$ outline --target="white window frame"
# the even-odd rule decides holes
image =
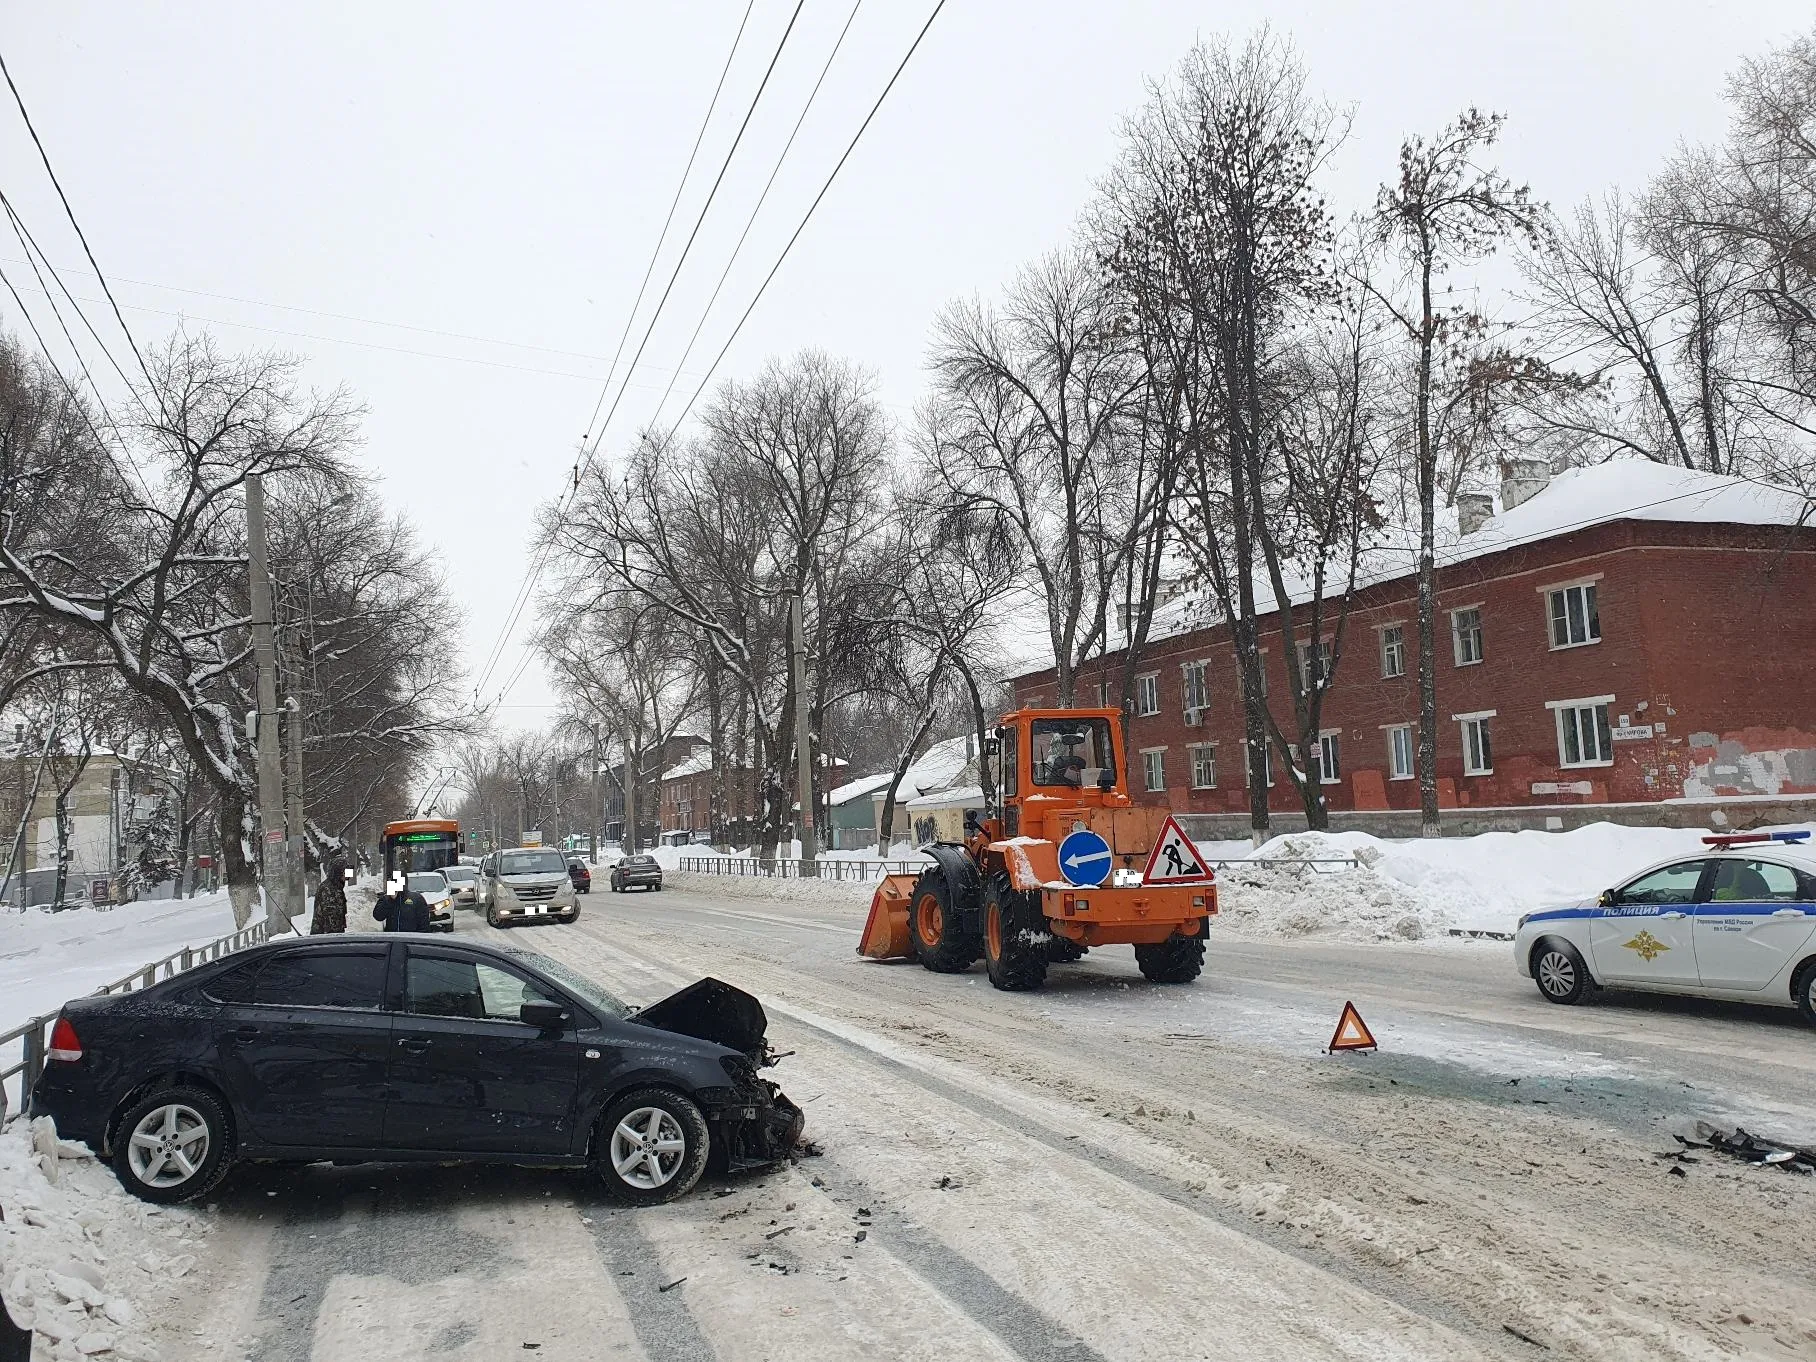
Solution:
[[[1568,711],[1577,714],[1584,710],[1599,708],[1609,712],[1615,701],[1613,694],[1547,702],[1545,708],[1553,711],[1557,741],[1558,762],[1560,769],[1586,769],[1611,767],[1614,763],[1611,736],[1606,757],[1590,760],[1570,761],[1566,759],[1566,732],[1563,714]],[[1582,749],[1580,719],[1573,719],[1579,739],[1579,753]],[[1610,733],[1613,726],[1612,715],[1604,713]]]
[[[1264,770],[1266,777],[1266,787],[1270,789],[1275,785],[1274,773],[1272,769],[1272,742],[1264,742],[1263,747]],[[1245,757],[1243,767],[1244,781],[1243,788],[1248,788],[1250,783],[1250,764],[1247,759],[1248,749],[1246,739],[1242,744]]]
[[[1453,649],[1453,663],[1456,668],[1479,665],[1485,660],[1485,629],[1481,614],[1483,606],[1479,603],[1454,608],[1449,611]],[[1459,615],[1472,612],[1477,616],[1475,629],[1477,657],[1465,660],[1462,655],[1463,635],[1460,626]]]
[[[1158,714],[1160,710],[1159,697],[1160,690],[1158,670],[1139,674],[1134,679],[1135,713],[1137,717],[1150,717]]]
[[[1381,679],[1396,679],[1406,676],[1406,650],[1405,627],[1403,622],[1390,622],[1377,627]],[[1388,671],[1389,653],[1388,636],[1390,632],[1397,632],[1399,636],[1398,647],[1398,669],[1393,671]]]
[[[1417,761],[1415,725],[1411,723],[1381,725],[1388,747],[1388,768],[1390,780],[1410,780],[1415,778]],[[1403,772],[1396,769],[1396,735],[1405,733],[1406,765]]]
[[[1195,790],[1207,790],[1217,788],[1216,777],[1216,743],[1195,743],[1188,745],[1188,753],[1191,763],[1191,788]],[[1201,752],[1208,766],[1209,780],[1201,783],[1199,761]]]
[[[1538,588],[1545,616],[1545,626],[1550,651],[1560,651],[1599,644],[1602,639],[1599,617],[1599,595],[1598,584],[1601,574]],[[1596,591],[1598,597],[1593,615],[1595,631],[1592,636],[1587,633],[1592,616],[1585,599],[1582,614],[1585,638],[1557,642],[1552,605],[1554,597],[1563,596],[1567,598],[1570,592]],[[1565,627],[1568,632],[1568,599],[1565,604]]]
[[[1452,715],[1452,719],[1459,724],[1463,759],[1463,773],[1468,776],[1492,775],[1494,771],[1493,760],[1493,744],[1491,732],[1486,726],[1487,722],[1498,717],[1498,710],[1486,710]],[[1473,725],[1478,731],[1473,753],[1470,730]],[[1480,760],[1481,752],[1485,747],[1488,759],[1485,763]]]
[[[1318,749],[1318,773],[1319,783],[1325,785],[1338,785],[1342,782],[1340,741],[1342,732],[1340,728],[1320,730]],[[1336,760],[1334,764],[1337,769],[1334,776],[1331,771],[1332,764],[1327,757],[1327,741],[1335,746]]]
[[[1208,659],[1196,659],[1180,663],[1181,672],[1182,710],[1187,713],[1208,708],[1209,700],[1209,675],[1210,663]],[[1198,703],[1191,703],[1195,697]]]
[[[1331,668],[1332,646],[1327,639],[1301,641],[1297,646],[1298,661],[1302,690],[1310,694],[1317,683],[1312,674],[1311,665],[1315,648],[1321,669],[1321,677],[1327,687]]]
[[[1165,746],[1139,749],[1142,760],[1145,792],[1156,793],[1165,792]],[[1161,781],[1158,785],[1153,782],[1157,772]]]

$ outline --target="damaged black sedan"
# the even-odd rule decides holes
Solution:
[[[611,1195],[632,1204],[655,1204],[686,1194],[709,1166],[736,1170],[782,1159],[802,1138],[803,1115],[760,1070],[774,1061],[759,1000],[711,978],[642,1010],[632,1009],[588,978],[539,953],[443,939],[349,934],[284,941],[214,962],[135,993],[73,1000],[60,1012],[30,1104],[33,1115],[52,1115],[60,1133],[109,1158],[126,1189],[152,1202],[187,1202],[208,1192],[236,1160],[343,1163],[458,1160],[591,1168]]]

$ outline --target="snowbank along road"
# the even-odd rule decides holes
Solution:
[[[612,1208],[576,1175],[471,1168],[240,1169],[217,1193],[191,1280],[211,1284],[167,1303],[152,1334],[168,1359],[587,1359],[1792,1358],[1816,1357],[1815,1178],[1721,1161],[1661,1159],[1697,1118],[1811,1142],[1816,1130],[1816,1042],[1791,1013],[1624,995],[1576,1010],[1547,1007],[1497,944],[1279,944],[1215,935],[1205,979],[1184,989],[1146,985],[1123,948],[1054,971],[1045,993],[1000,994],[983,979],[860,960],[853,949],[862,912],[828,899],[735,898],[726,883],[676,875],[663,895],[590,897],[579,925],[523,931],[511,940],[563,958],[639,1003],[708,972],[750,989],[769,1007],[784,1080],[823,1153],[761,1176],[707,1182],[681,1203],[639,1212]],[[1354,997],[1384,1048],[1372,1057],[1320,1053],[1347,997]],[[460,913],[460,931],[488,932],[476,914]]]

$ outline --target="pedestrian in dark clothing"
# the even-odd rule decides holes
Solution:
[[[311,930],[312,934],[344,933],[346,929],[347,909],[345,873],[349,863],[342,851],[335,849],[325,857],[320,867],[320,881],[316,892]]]
[[[408,889],[406,881],[400,876],[393,879],[390,891],[377,899],[373,911],[374,918],[383,924],[384,931],[415,932],[428,932],[432,930],[430,907],[420,894]]]

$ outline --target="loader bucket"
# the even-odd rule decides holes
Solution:
[[[909,908],[913,889],[920,876],[913,874],[893,874],[885,877],[875,891],[858,950],[860,954],[877,959],[905,959],[913,956],[909,928]]]

